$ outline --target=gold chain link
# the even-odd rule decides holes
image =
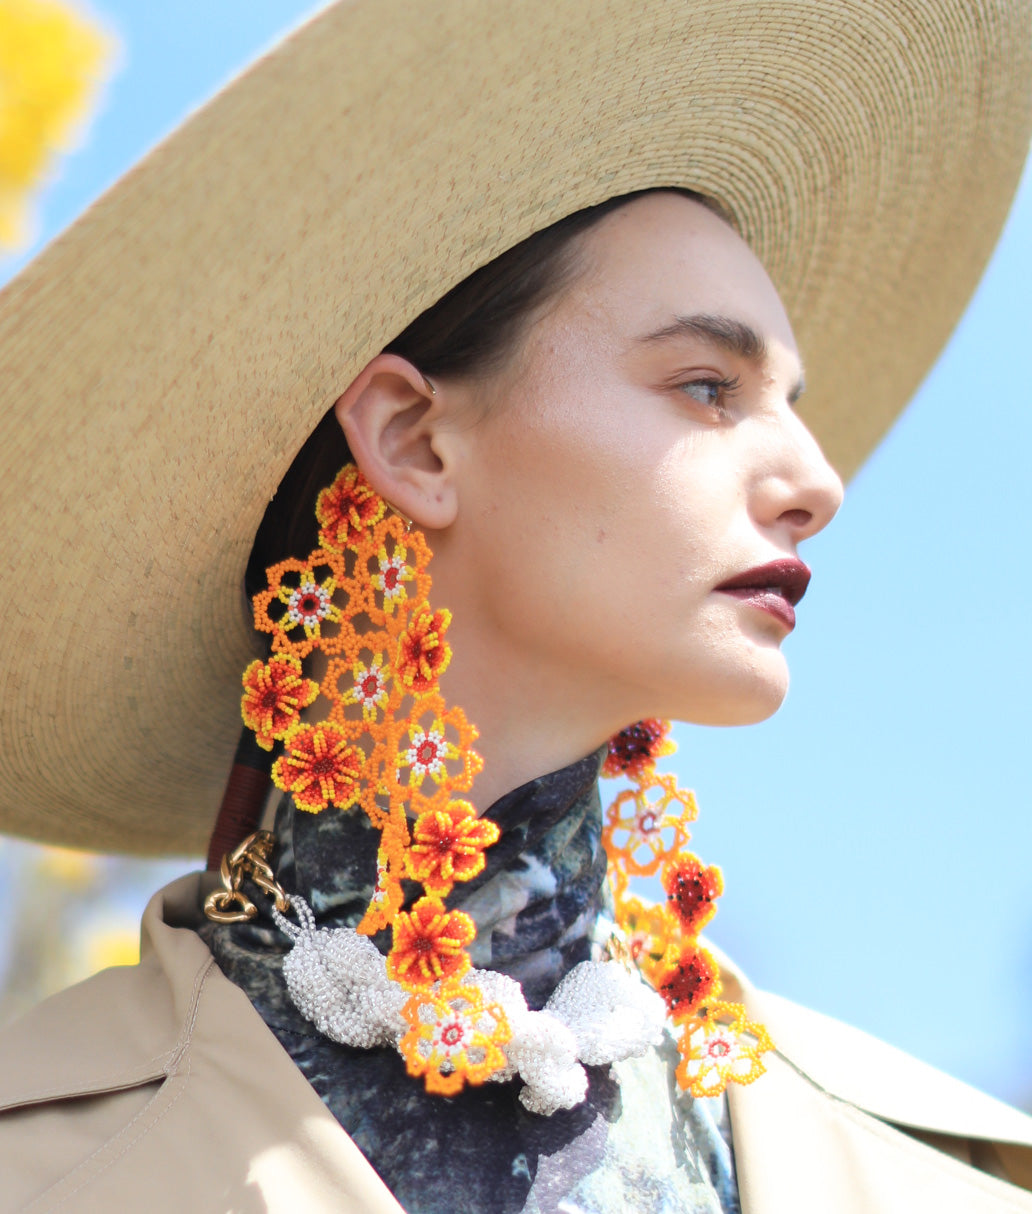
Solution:
[[[285,892],[275,880],[269,861],[275,844],[274,836],[270,831],[259,830],[246,838],[234,851],[223,856],[220,866],[220,877],[224,888],[213,891],[206,899],[204,905],[205,914],[210,920],[221,923],[247,922],[257,916],[258,908],[243,891],[242,884],[248,876],[260,889],[274,899],[276,908],[283,914],[290,906]]]

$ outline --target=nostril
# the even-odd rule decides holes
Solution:
[[[812,522],[814,516],[811,511],[801,508],[795,508],[784,511],[780,516],[779,521],[784,521],[797,528],[803,528],[809,526]]]

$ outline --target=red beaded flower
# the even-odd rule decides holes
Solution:
[[[716,913],[715,901],[723,892],[723,881],[721,871],[714,866],[704,867],[694,855],[685,855],[667,866],[662,875],[661,881],[669,902],[676,914],[686,934],[695,937]]]
[[[462,911],[448,911],[437,897],[424,897],[415,903],[410,913],[400,912],[394,920],[393,946],[387,960],[387,971],[390,977],[410,988],[429,985],[443,978],[459,978],[469,969],[470,960],[464,949],[475,938],[475,926],[471,918]]]
[[[351,545],[385,516],[387,504],[375,492],[355,465],[351,464],[344,468],[329,487],[321,491],[317,499],[316,516],[320,526],[320,543],[328,549],[340,551]]]
[[[675,1023],[682,1023],[695,1014],[704,1001],[718,993],[717,985],[719,972],[716,962],[705,949],[689,944],[680,954],[674,962],[660,966],[657,976],[657,989],[666,1002]]]
[[[313,812],[324,810],[331,804],[347,809],[357,800],[364,759],[361,752],[350,746],[344,733],[332,723],[325,722],[317,725],[294,727],[286,737],[286,753],[275,761],[272,771],[273,782],[283,791],[291,793],[298,807]]]
[[[301,661],[290,655],[274,654],[267,663],[256,659],[246,669],[243,676],[244,693],[241,706],[243,720],[246,726],[255,732],[258,744],[265,750],[271,750],[275,741],[283,738],[298,721],[300,710],[311,704],[319,694],[319,684],[302,676]]]
[[[602,769],[603,776],[612,777],[620,775],[637,776],[653,768],[658,758],[673,753],[676,747],[668,738],[671,722],[658,719],[644,719],[623,729],[609,740],[609,750]]]

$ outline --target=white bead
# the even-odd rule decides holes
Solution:
[[[578,964],[559,984],[546,1004],[545,1008],[569,1026],[577,1041],[577,1053],[580,1060],[589,1065],[602,1065],[641,1055],[661,1040],[666,1018],[666,1007],[661,997],[617,962],[585,962]]]
[[[300,931],[274,911],[274,918],[296,941],[284,961],[283,970],[288,992],[297,1009],[324,1035],[342,1044],[362,1048],[395,1044],[407,1028],[399,1012],[408,997],[406,991],[387,977],[385,960],[370,940],[349,928],[315,929],[313,915],[304,900],[296,896],[290,900],[302,924]]]

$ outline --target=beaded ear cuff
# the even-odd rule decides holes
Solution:
[[[352,1046],[393,1045],[430,1092],[451,1095],[470,1085],[522,1076],[524,1106],[544,1114],[581,1102],[587,1087],[584,1065],[599,1065],[642,1053],[660,1038],[667,1015],[679,1033],[678,1081],[695,1095],[715,1095],[730,1081],[748,1084],[764,1070],[760,1055],[772,1046],[763,1028],[748,1021],[741,1005],[720,1002],[717,963],[697,939],[722,889],[721,874],[683,851],[696,810],[694,798],[655,770],[656,758],[673,751],[666,722],[642,721],[612,738],[602,774],[631,781],[607,810],[604,836],[617,920],[630,957],[663,1001],[619,964],[584,962],[568,974],[540,1013],[529,1010],[516,981],[472,966],[469,951],[476,929],[472,918],[445,905],[454,886],[478,875],[500,830],[463,798],[483,763],[472,747],[477,733],[460,708],[446,705],[438,681],[450,661],[449,612],[430,606],[429,546],[374,491],[354,465],[347,465],[317,500],[320,546],[304,560],[284,560],[268,570],[268,588],[253,599],[256,629],[270,635],[270,657],[250,663],[243,675],[242,719],[263,749],[277,751],[271,779],[303,811],[362,810],[381,833],[374,893],[358,929],[318,929],[306,903],[276,887],[266,861],[236,849],[263,890],[277,896],[272,915],[294,944],[283,965],[292,1000],[324,1034]],[[658,874],[668,897],[666,905],[648,905],[629,893],[629,877]],[[229,911],[224,890],[205,903],[211,918],[251,917],[257,910]],[[229,898],[240,898],[241,877],[225,859],[221,867]],[[367,937],[390,925],[393,945],[385,960]],[[420,884],[422,895],[405,907],[402,880]],[[317,682],[304,666],[318,650],[325,666]],[[313,722],[301,716],[321,699],[329,707]]]

